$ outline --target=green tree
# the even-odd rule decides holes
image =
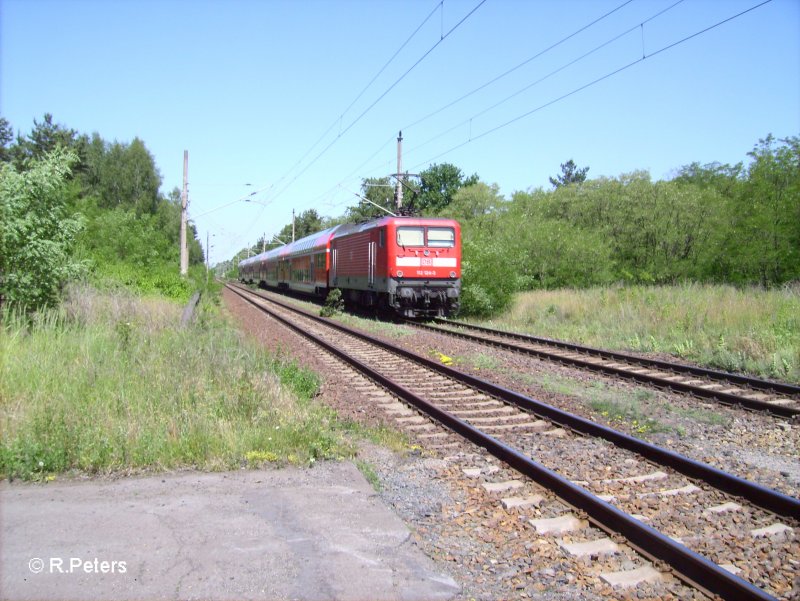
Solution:
[[[39,160],[59,147],[71,150],[77,156],[70,171],[70,177],[73,171],[81,171],[83,167],[84,149],[86,142],[85,138],[79,136],[76,131],[54,122],[52,114],[46,113],[41,122],[34,119],[34,124],[31,132],[24,137],[18,136],[16,142],[10,149],[11,158],[18,172],[26,169],[30,161]]]
[[[82,182],[88,194],[93,194],[100,197],[102,193],[101,181],[103,176],[104,163],[107,150],[107,144],[96,131],[87,142],[85,151],[86,163],[84,171],[82,175]]]
[[[680,168],[674,180],[683,183],[692,184],[704,188],[713,188],[726,197],[731,198],[737,195],[745,174],[742,162],[738,163],[733,166],[716,162],[702,165],[696,162]]]
[[[64,183],[70,175],[70,168],[77,160],[77,155],[58,146],[40,158],[29,161],[27,170],[21,173],[8,163],[0,165],[0,273],[2,292],[10,306],[23,308],[28,311],[55,304],[62,286],[67,280],[80,274],[84,266],[72,258],[74,240],[82,225],[80,217],[68,215]]]
[[[518,272],[515,267],[516,260],[502,236],[498,235],[499,223],[505,211],[505,200],[499,193],[499,188],[496,184],[488,185],[481,181],[458,189],[450,202],[439,211],[438,215],[458,220],[462,227],[462,279],[461,312],[468,315],[489,316],[497,313],[508,307],[516,290]]]
[[[4,118],[0,116],[0,162],[7,162],[11,160],[10,144],[14,138],[13,131],[9,122]]]
[[[326,227],[322,218],[315,209],[309,209],[297,215],[295,219],[294,230],[295,240],[297,240],[311,234],[322,230]],[[283,227],[281,231],[276,236],[288,244],[292,239],[292,224],[290,223]],[[260,253],[262,248],[262,239],[260,239],[254,249],[256,253]]]
[[[158,223],[158,229],[164,233],[171,245],[179,251],[180,239],[181,193],[180,188],[174,187],[166,198],[159,198],[155,215]],[[200,242],[196,225],[190,220],[187,225],[187,242],[189,253],[189,265],[202,265],[205,261],[205,256],[203,248]]]
[[[769,134],[765,139],[761,139],[748,155],[753,159],[747,171],[747,179],[735,207],[733,229],[728,248],[739,256],[739,276],[748,281],[757,281],[763,285],[776,284],[800,277],[800,138],[796,136],[778,140]]]
[[[586,180],[586,176],[589,170],[589,167],[579,169],[572,159],[569,159],[566,163],[562,163],[560,166],[562,173],[555,178],[551,177],[548,179],[555,189],[575,183],[582,183]]]
[[[459,168],[449,163],[431,165],[428,169],[420,173],[420,179],[419,192],[412,194],[411,204],[418,212],[428,215],[440,212],[452,202],[455,195],[459,189],[476,184],[479,180],[477,173],[466,178]]]
[[[133,208],[138,214],[155,213],[160,199],[159,190],[162,180],[152,156],[140,139],[136,138],[129,144],[115,142],[109,145],[104,143],[96,134],[87,148],[87,182],[90,187],[90,192],[98,198],[102,207],[116,207]]]
[[[388,177],[381,178],[367,178],[362,181],[361,188],[361,196],[368,199],[371,203],[362,200],[359,204],[348,208],[345,215],[345,221],[357,223],[378,218],[397,212],[394,203],[393,187]],[[382,210],[380,206],[387,210]]]
[[[602,231],[576,223],[573,218],[560,216],[552,210],[565,201],[553,200],[555,193],[538,190],[533,192],[517,192],[495,230],[501,243],[515,259],[515,273],[518,289],[550,288],[571,286],[578,287],[604,283],[612,278],[613,266],[610,244]]]
[[[718,233],[724,229],[725,200],[713,187],[706,188],[684,181],[652,182],[648,173],[641,171],[614,178],[602,178],[586,181],[582,186],[563,186],[549,193],[538,192],[534,195],[523,193],[515,194],[515,203],[523,204],[535,227],[538,222],[560,223],[564,233],[571,232],[577,242],[571,249],[589,248],[599,240],[603,243],[597,250],[596,270],[591,277],[579,276],[581,269],[576,267],[574,285],[597,281],[597,273],[635,282],[666,282],[689,278],[702,278],[704,268],[712,264],[708,257],[719,249]]]
[[[2,148],[4,161],[12,163],[18,176],[38,167],[46,157],[58,150],[69,149],[71,162],[58,189],[65,235],[72,233],[70,215],[80,214],[84,225],[83,230],[73,236],[72,263],[68,256],[64,263],[67,267],[76,262],[90,269],[90,275],[101,284],[110,281],[122,282],[135,287],[142,292],[160,292],[177,299],[188,296],[190,285],[178,275],[180,207],[179,193],[174,190],[167,198],[159,193],[161,178],[152,156],[141,140],[137,139],[130,143],[107,143],[96,133],[90,138],[55,122],[49,113],[40,121],[34,120],[32,131],[26,136],[19,135],[14,143],[8,146],[11,131],[6,121],[0,121],[0,137],[6,143]],[[197,238],[196,228],[190,222],[188,239],[190,266],[203,262],[203,250]]]
[[[497,217],[504,209],[505,200],[499,193],[499,188],[497,184],[488,185],[482,182],[478,182],[471,185],[460,188],[454,195],[452,202],[438,212],[440,216],[451,218],[467,224],[471,228],[483,229],[491,227]]]
[[[499,313],[510,305],[517,282],[516,257],[508,252],[508,248],[493,234],[483,231],[476,231],[462,237],[462,284],[460,312],[470,315],[486,317]]]

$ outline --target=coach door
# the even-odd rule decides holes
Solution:
[[[331,254],[330,281],[329,285],[334,288],[337,284],[337,262],[338,252],[336,248],[331,248],[330,252]]]
[[[368,248],[368,287],[374,287],[375,274],[376,266],[376,260],[377,250],[375,242],[370,242]]]

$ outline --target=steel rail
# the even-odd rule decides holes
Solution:
[[[800,396],[800,386],[782,382],[777,382],[745,375],[699,367],[690,365],[640,357],[627,353],[608,350],[520,333],[494,329],[449,319],[436,318],[432,321],[443,324],[478,330],[484,332],[575,351],[598,356],[604,358],[617,359],[639,364],[643,366],[671,370],[677,373],[688,373],[730,383],[746,385],[756,389],[783,393],[783,394]]]
[[[359,371],[442,424],[486,450],[515,469],[553,492],[566,503],[583,512],[595,523],[604,529],[619,533],[643,553],[670,566],[677,575],[692,585],[725,599],[738,600],[775,600],[768,593],[726,570],[617,508],[527,456],[444,410],[434,405],[340,349],[254,301],[241,292],[229,286],[236,293],[254,306],[346,362]],[[305,315],[342,331],[349,330],[326,319],[311,315],[302,310],[273,300],[268,300],[283,307]],[[377,341],[382,348],[385,343]],[[375,340],[359,335],[363,339]]]
[[[407,322],[420,328],[506,349],[560,362],[649,384],[719,401],[725,404],[741,406],[751,410],[768,412],[780,417],[791,418],[800,414],[800,408],[785,406],[683,383],[662,377],[633,372],[628,369],[599,364],[583,359],[565,356],[541,350],[529,348],[508,342],[487,339],[474,335],[412,321]],[[758,382],[761,390],[769,383],[775,386],[769,390],[786,393],[787,388],[795,395],[800,394],[800,388],[789,384],[771,382],[734,374],[655,360],[641,358],[630,355],[562,342],[493,330],[468,324],[463,326],[494,334],[500,335],[608,359],[614,359],[634,363],[643,367],[651,367],[670,370],[678,376],[685,367],[685,373],[716,379],[726,378],[722,381],[755,386],[750,382]],[[438,322],[462,326],[460,322],[435,320]]]

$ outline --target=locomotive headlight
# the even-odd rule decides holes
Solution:
[[[450,275],[451,278],[455,278],[456,276],[456,272],[451,270]]]
[[[402,278],[403,276],[403,271],[399,270],[397,272],[397,276],[398,278]]]

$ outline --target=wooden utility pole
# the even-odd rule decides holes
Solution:
[[[180,236],[180,272],[181,276],[187,276],[189,259],[188,255],[187,236],[187,218],[188,196],[188,150],[184,150],[183,181],[183,190],[181,200],[181,213]]]
[[[400,131],[397,140],[397,171],[396,176],[397,180],[395,197],[396,205],[396,209],[401,209],[403,200],[402,177],[402,131]]]
[[[295,211],[293,208],[292,215],[292,242],[296,241],[295,240]]]

